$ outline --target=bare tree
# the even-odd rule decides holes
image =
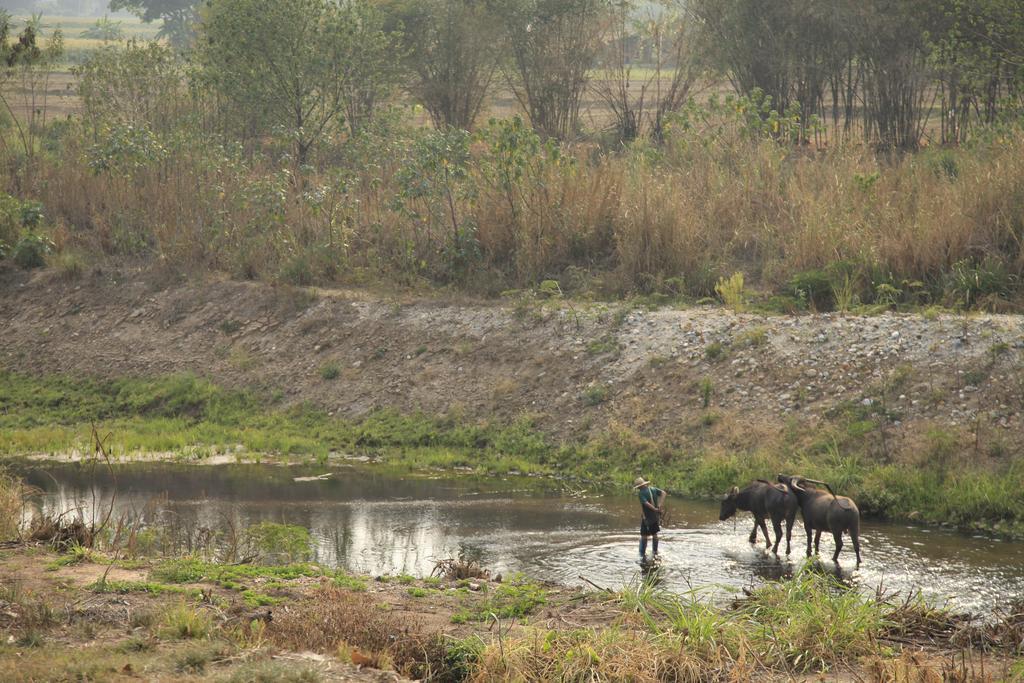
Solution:
[[[574,137],[579,129],[580,104],[597,58],[610,4],[609,0],[513,0],[499,7],[511,55],[510,65],[506,73],[509,84],[515,96],[526,111],[534,128],[543,136],[564,139]]]
[[[682,0],[666,0],[657,11],[649,8],[645,16],[637,17],[635,3],[622,1],[612,12],[607,37],[600,54],[600,76],[594,80],[592,88],[595,94],[612,112],[615,128],[620,140],[628,141],[644,135],[661,140],[667,115],[679,109],[687,100],[700,73],[700,68],[694,47],[694,27],[685,11]]]
[[[413,77],[409,88],[412,94],[428,111],[435,126],[471,129],[492,88],[504,52],[500,47],[500,28],[486,0],[391,0],[387,6],[389,17],[401,31],[407,54],[407,69]]]

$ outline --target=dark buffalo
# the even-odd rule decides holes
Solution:
[[[847,497],[835,495],[825,483],[798,476],[787,476],[779,474],[778,481],[788,486],[793,491],[802,510],[807,538],[807,556],[811,557],[811,536],[814,531],[814,553],[818,553],[820,537],[823,530],[829,530],[833,534],[835,545],[833,561],[837,563],[843,544],[842,537],[844,532],[849,532],[859,567],[861,563],[859,539],[859,511],[853,500]],[[824,486],[825,490],[816,488],[807,484]]]
[[[793,524],[798,506],[797,500],[786,484],[775,484],[762,480],[758,480],[741,490],[734,486],[721,502],[720,520],[727,520],[739,510],[751,512],[755,520],[754,527],[749,537],[749,543],[756,543],[758,527],[763,531],[767,547],[777,554],[782,535],[781,521],[786,521],[786,555],[790,553],[790,542]],[[775,534],[775,541],[773,549],[765,522],[766,518],[771,518]]]

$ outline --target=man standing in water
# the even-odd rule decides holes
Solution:
[[[642,517],[640,529],[641,538],[639,547],[640,561],[641,566],[648,564],[646,552],[649,537],[651,538],[653,555],[651,562],[659,561],[658,546],[658,534],[660,530],[660,520],[662,512],[662,508],[666,495],[665,491],[652,486],[649,481],[639,476],[634,483],[634,490],[639,490],[639,498],[642,509]]]

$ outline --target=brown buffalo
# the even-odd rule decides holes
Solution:
[[[751,512],[754,518],[754,527],[749,537],[749,543],[756,543],[758,527],[763,531],[767,547],[777,554],[782,534],[781,522],[786,521],[786,555],[790,553],[790,543],[793,524],[798,506],[797,500],[786,484],[775,484],[762,480],[757,480],[743,489],[734,486],[721,501],[720,520],[726,520],[740,510]],[[766,518],[771,518],[775,534],[775,542],[773,548],[765,522]]]
[[[814,552],[817,553],[822,530],[829,530],[833,534],[835,545],[833,561],[837,563],[843,545],[842,536],[848,532],[851,538],[859,568],[861,561],[859,534],[859,511],[853,500],[847,497],[835,495],[825,483],[798,476],[788,476],[779,474],[778,481],[790,487],[793,491],[802,511],[807,539],[807,556],[811,557],[811,536],[814,531]],[[824,486],[824,490],[807,484]]]

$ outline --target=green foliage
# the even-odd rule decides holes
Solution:
[[[608,401],[611,396],[610,388],[604,384],[599,383],[588,387],[584,391],[582,395],[582,400],[585,405],[590,406],[595,406]]]
[[[337,379],[340,375],[341,371],[340,366],[334,362],[329,362],[322,367],[320,371],[320,375],[322,379],[329,381]]]
[[[485,643],[480,636],[475,635],[462,639],[450,636],[445,637],[442,642],[444,649],[444,667],[453,681],[470,680],[471,674],[475,672],[476,665],[485,649]]]
[[[161,27],[156,36],[157,40],[166,39],[176,50],[182,50],[189,46],[195,36],[193,27],[199,18],[198,11],[200,0],[110,0],[109,7],[111,11],[130,11],[146,23],[160,20]]]
[[[207,611],[199,607],[183,603],[167,610],[163,616],[160,631],[165,636],[182,640],[195,639],[205,639],[212,630],[212,617]]]
[[[209,562],[194,558],[181,558],[162,562],[151,569],[149,577],[152,582],[162,582],[162,584],[190,584],[210,582],[232,590],[245,590],[243,585],[255,578],[266,579],[277,582],[290,581],[307,577],[326,577],[331,579],[334,584],[352,591],[364,591],[367,587],[362,580],[339,570],[335,571],[325,570],[317,566],[303,563],[270,566],[257,564],[221,564]]]
[[[586,349],[587,353],[591,355],[601,355],[611,353],[615,353],[619,351],[619,341],[613,336],[607,335],[597,339],[588,342]]]
[[[534,128],[545,137],[569,139],[579,131],[580,103],[596,60],[602,34],[603,22],[611,5],[607,0],[512,0],[495,5],[512,58],[507,65],[507,77],[517,98],[527,111]]]
[[[725,305],[737,313],[742,313],[745,309],[746,304],[744,290],[744,277],[741,272],[737,272],[728,278],[720,278],[715,287],[715,291],[721,298]]]
[[[130,41],[122,45],[104,47],[92,53],[87,61],[73,70],[84,111],[83,122],[94,131],[107,135],[106,129],[125,127],[147,130],[157,134],[170,132],[182,123],[190,97],[185,85],[184,63],[169,48],[157,42],[143,43]]]
[[[173,584],[190,583],[195,583],[207,578],[212,566],[197,559],[186,558],[167,561],[153,568],[150,573],[150,578],[155,580]]]
[[[401,33],[406,55],[406,68],[412,76],[409,90],[427,110],[436,128],[440,130],[455,129],[471,130],[492,89],[496,74],[504,54],[500,47],[501,28],[496,16],[489,4],[470,0],[389,0],[385,5],[390,22],[403,28]]]
[[[426,131],[418,136],[395,178],[400,188],[396,202],[401,212],[412,221],[414,226],[417,261],[410,265],[415,268],[417,262],[426,262],[426,257],[435,252],[441,252],[442,271],[434,274],[436,279],[460,279],[479,260],[480,252],[475,235],[475,225],[459,207],[475,193],[470,174],[470,134],[457,128],[436,131]]]
[[[262,522],[248,528],[243,537],[243,546],[256,555],[262,562],[271,563],[285,562],[290,563],[308,560],[312,553],[311,541],[308,530],[304,527],[268,522]]]
[[[736,337],[736,343],[740,345],[755,348],[765,346],[768,342],[768,332],[767,327],[759,326],[744,331]]]
[[[114,593],[118,594],[145,593],[156,595],[168,593],[177,594],[184,594],[194,597],[199,597],[199,591],[186,589],[179,586],[162,584],[154,582],[107,580],[105,581],[98,581],[86,587],[90,591],[97,593]]]
[[[108,174],[129,177],[138,172],[162,163],[168,160],[172,152],[162,137],[148,127],[134,125],[130,123],[115,123],[101,129],[87,152],[88,166],[97,174]]]
[[[124,36],[123,22],[111,20],[107,15],[96,20],[94,24],[79,35],[83,38],[111,41],[123,40]]]
[[[835,306],[835,287],[834,280],[831,274],[821,269],[816,269],[798,273],[791,278],[788,287],[788,293],[803,301],[807,302],[815,310],[821,312],[831,311]]]
[[[46,265],[46,258],[54,249],[53,243],[48,237],[30,232],[25,232],[15,245],[11,253],[12,258],[19,267],[26,270],[40,268]]]
[[[547,593],[544,588],[518,573],[491,590],[486,600],[475,604],[471,608],[454,613],[452,620],[455,624],[467,621],[486,621],[494,617],[501,619],[515,618],[522,619],[533,613],[536,609],[546,603]]]
[[[265,133],[283,129],[285,139],[291,140],[298,165],[307,163],[311,151],[343,121],[351,135],[365,128],[378,108],[396,86],[399,73],[397,65],[402,53],[395,38],[383,32],[383,14],[371,3],[361,0],[338,4],[324,0],[299,0],[283,3],[272,0],[225,0],[212,4],[205,12],[196,57],[202,69],[201,79],[233,105],[243,124]]]
[[[761,140],[798,141],[805,130],[797,104],[781,112],[773,103],[772,98],[756,87],[747,95],[728,95],[722,99],[714,95],[701,105],[692,99],[679,111],[669,117],[666,129],[666,141],[679,151],[692,146],[710,148],[718,145],[729,148],[740,145],[746,146]],[[817,125],[816,119],[812,119],[811,124]]]
[[[36,235],[36,230],[42,226],[44,219],[43,207],[40,203],[32,201],[22,201],[10,195],[0,192],[0,259],[8,249],[29,238],[23,248],[36,254],[27,253],[22,256],[31,263],[35,263],[35,255],[42,259],[52,246],[46,238]],[[28,267],[41,267],[37,265]]]
[[[954,264],[950,278],[949,291],[956,297],[957,303],[966,308],[970,308],[993,298],[1006,298],[1019,286],[1019,278],[1010,272],[1004,262],[987,256],[979,262],[965,259]]]
[[[727,354],[727,347],[721,342],[716,342],[709,343],[705,348],[705,357],[712,362],[717,362],[725,358]]]
[[[700,381],[700,391],[702,399],[702,407],[707,410],[710,406],[714,390],[714,383],[712,379],[707,376]]]
[[[749,601],[742,609],[752,619],[759,638],[778,642],[782,648],[781,656],[791,671],[826,671],[836,662],[869,654],[874,651],[876,640],[890,625],[883,607],[841,583],[834,577],[805,566],[792,580],[770,583],[753,591]]]

